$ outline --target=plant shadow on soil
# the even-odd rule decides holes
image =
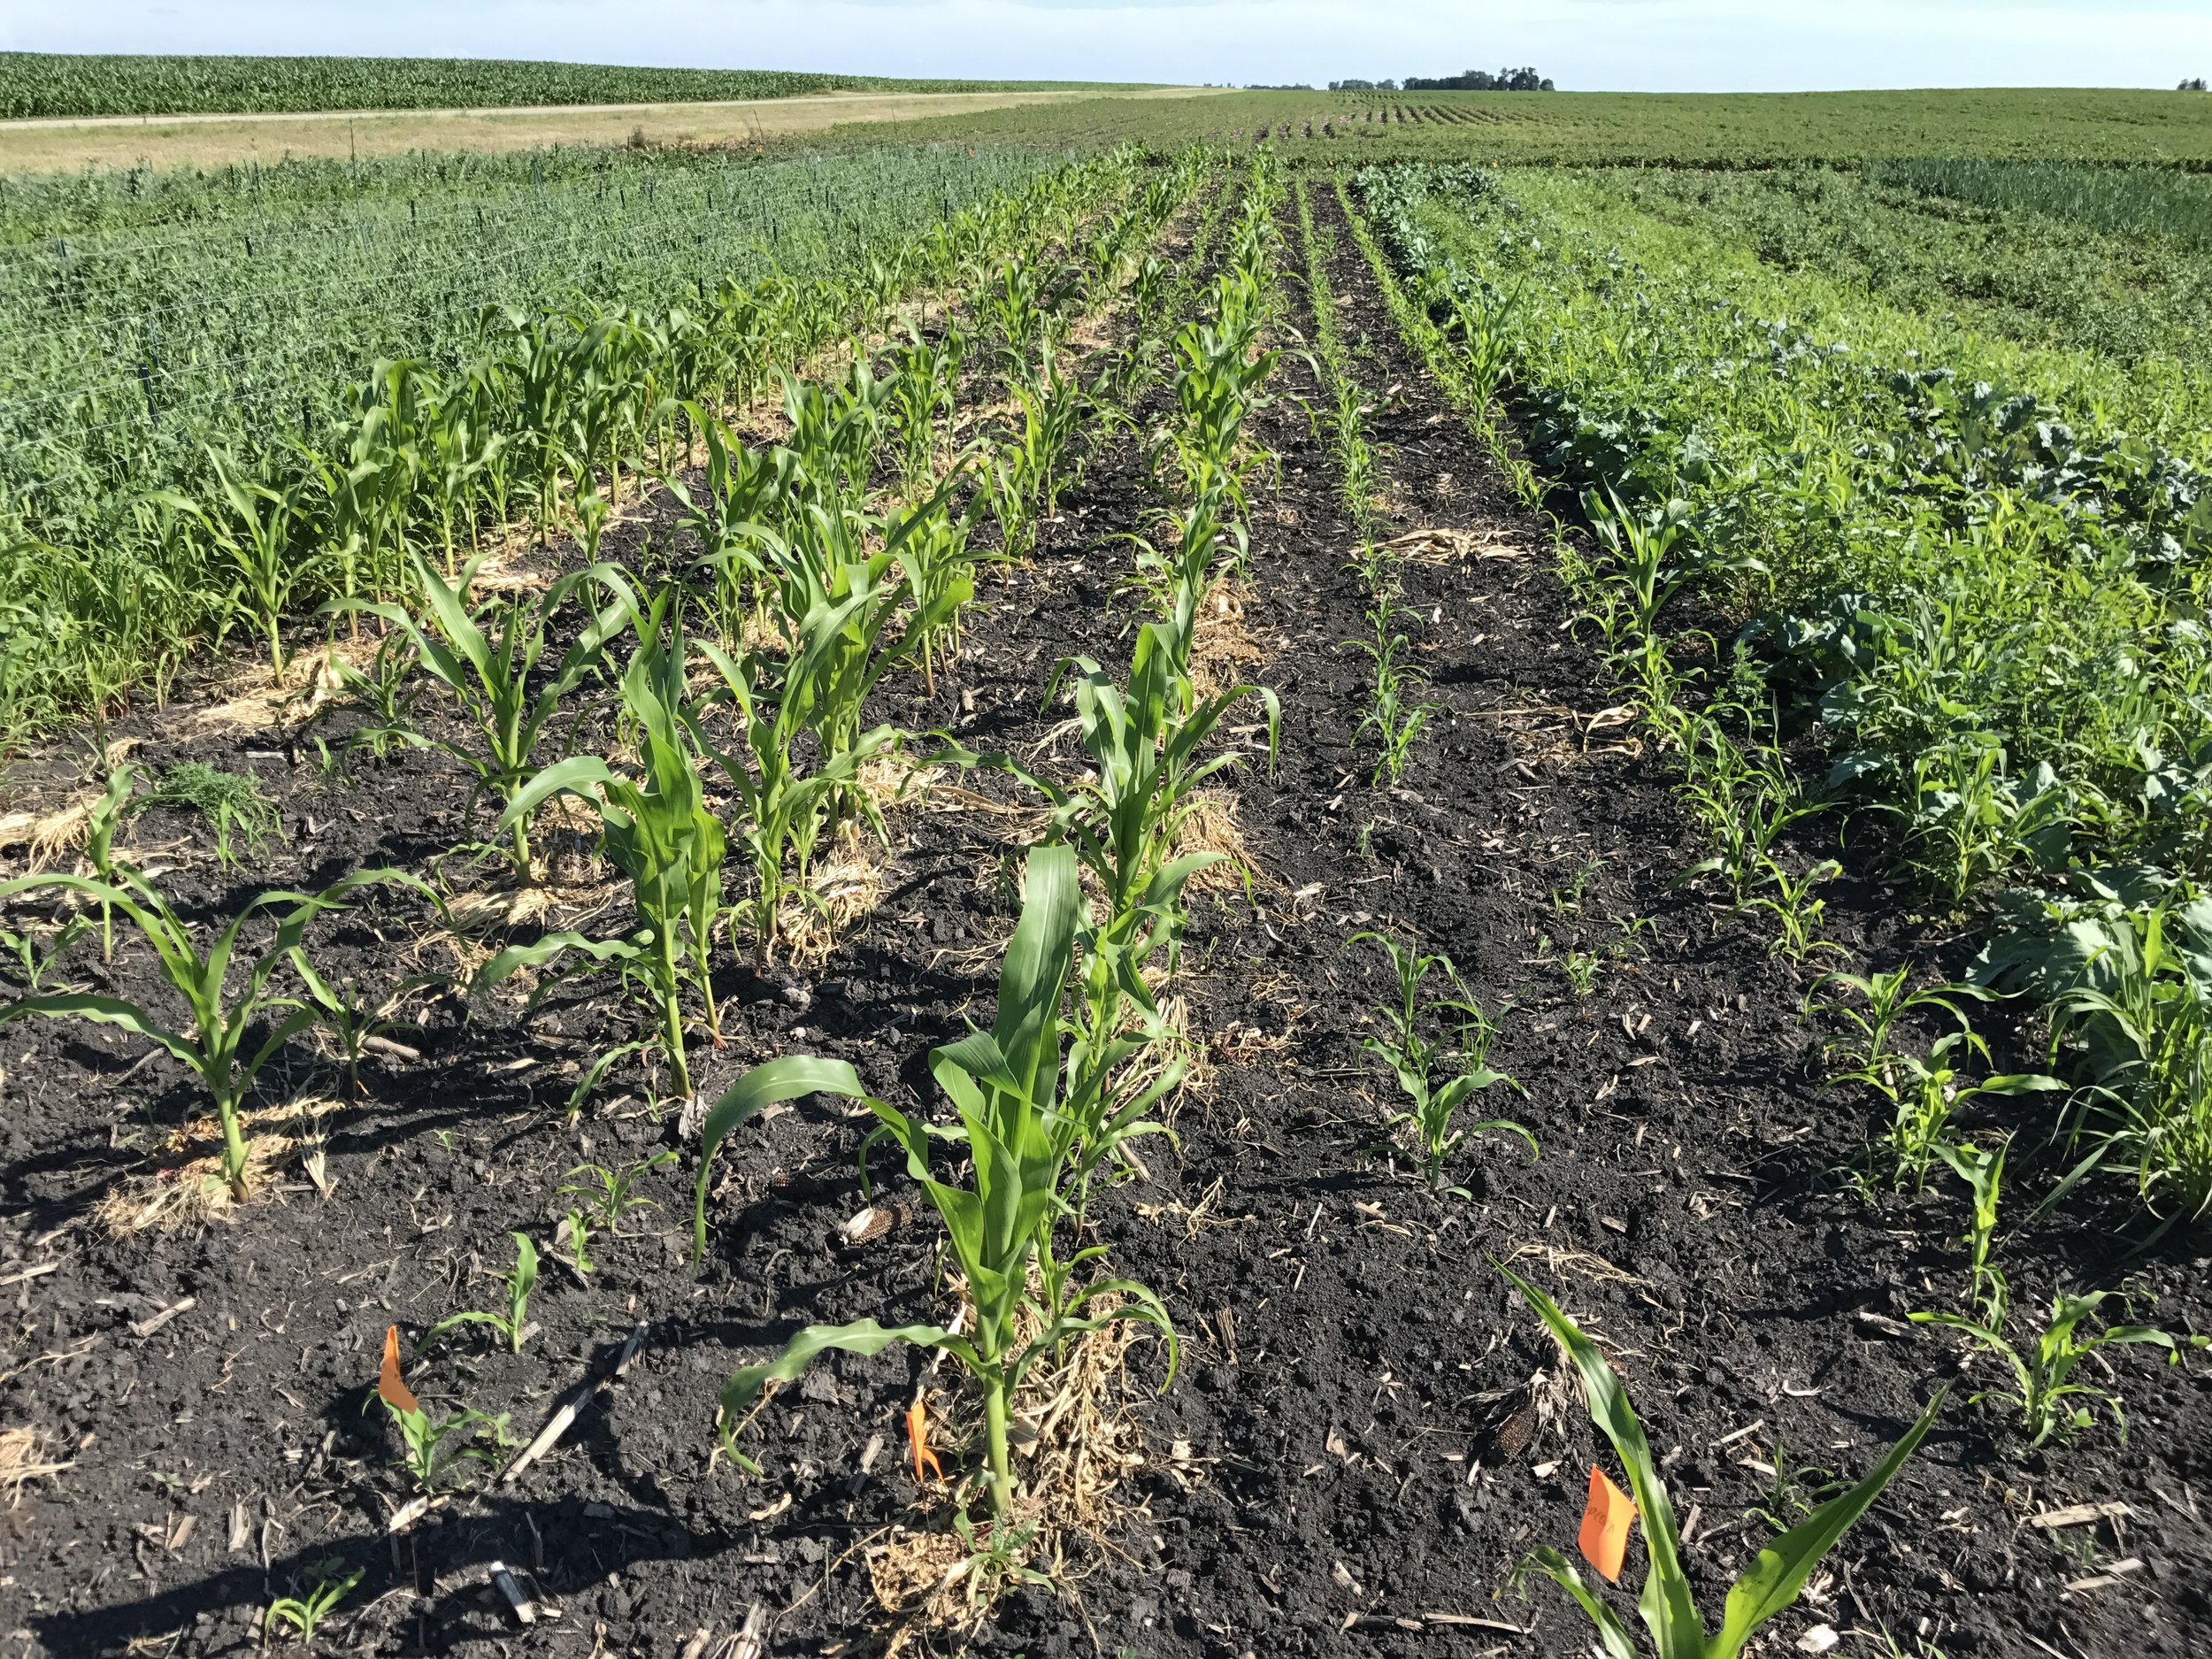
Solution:
[[[1954,1366],[1948,1344],[1868,1324],[1960,1297],[1956,1202],[1852,1194],[1840,1170],[1870,1133],[1863,1103],[1818,1086],[1818,1033],[1800,1017],[1810,978],[1675,877],[1696,856],[1660,759],[1586,726],[1610,701],[1552,569],[1549,541],[1403,351],[1327,191],[1315,207],[1338,234],[1331,280],[1371,392],[1392,530],[1470,528],[1512,557],[1405,566],[1436,714],[1402,788],[1368,786],[1364,601],[1327,450],[1299,403],[1278,402],[1259,422],[1280,482],[1256,492],[1245,626],[1284,705],[1280,764],[1256,757],[1231,783],[1256,885],[1197,902],[1181,981],[1212,1075],[1092,1213],[1114,1266],[1164,1294],[1184,1336],[1184,1375],[1160,1398],[1158,1344],[1134,1349],[1128,1402],[1148,1444],[1110,1548],[1078,1549],[1064,1590],[1017,1589],[973,1635],[924,1642],[979,1655],[1565,1652],[1584,1641],[1563,1597],[1502,1591],[1527,1548],[1571,1539],[1595,1442],[1578,1408],[1516,1450],[1512,1406],[1552,1350],[1490,1263],[1518,1259],[1610,1347],[1696,1534],[1688,1571],[1709,1609],[1766,1535],[1745,1513],[1770,1483],[1743,1458],[1864,1471]],[[491,1654],[514,1634],[485,1577],[494,1557],[521,1572],[557,1651],[665,1651],[766,1607],[774,1654],[816,1653],[880,1630],[863,1550],[917,1513],[899,1424],[924,1367],[910,1351],[828,1360],[770,1404],[746,1439],[759,1481],[710,1458],[719,1383],[806,1322],[937,1317],[934,1220],[879,1155],[873,1171],[905,1221],[856,1248],[835,1232],[861,1205],[856,1120],[818,1098],[744,1129],[718,1156],[706,1273],[688,1266],[689,1150],[619,1072],[572,1128],[561,1111],[581,1064],[641,1024],[608,987],[580,985],[522,1023],[434,1002],[327,1130],[328,1200],[288,1167],[238,1219],[188,1233],[119,1235],[87,1220],[192,1105],[178,1073],[100,1026],[8,1027],[1,1277],[52,1258],[56,1271],[20,1281],[0,1420],[47,1431],[73,1465],[0,1521],[15,1617],[50,1655],[115,1654],[154,1636],[180,1655],[242,1649],[268,1600],[334,1555],[365,1573],[330,1626],[361,1652]],[[1993,1415],[1956,1404],[1781,1625],[1925,1630],[1948,1655],[2202,1651],[2212,1643],[2212,1548],[2180,1503],[2212,1481],[2212,1417],[2200,1374],[2119,1356],[2133,1438],[2105,1427],[2031,1456]],[[884,893],[817,972],[726,966],[726,1047],[697,1056],[709,1094],[758,1060],[797,1049],[850,1058],[872,1089],[927,1100],[926,1050],[988,1015],[1018,818],[963,800],[897,808]],[[514,1488],[469,1487],[395,1542],[382,1519],[402,1496],[381,1414],[362,1411],[388,1323],[413,1336],[457,1308],[497,1306],[514,1227],[549,1236],[572,1165],[622,1166],[678,1148],[586,1281],[548,1259],[521,1354],[451,1337],[412,1380],[430,1403],[509,1412],[522,1440],[647,1321],[636,1364]],[[1024,752],[1059,718],[1039,705],[1052,664],[1072,651],[1125,664],[1125,533],[1157,517],[1130,441],[1107,442],[1023,571],[984,582],[956,672],[887,687],[877,717]],[[1448,951],[1502,1030],[1492,1061],[1527,1091],[1483,1101],[1539,1138],[1476,1137],[1454,1167],[1471,1198],[1432,1196],[1383,1125],[1393,1101],[1358,1045],[1389,988],[1366,927]],[[358,766],[355,787],[329,789],[268,735],[197,734],[183,710],[142,720],[142,758],[202,758],[256,772],[298,827],[252,873],[297,886],[364,864],[420,861],[461,836],[459,774],[420,753]],[[1862,862],[1830,889],[1829,933],[1861,964],[1959,967],[1968,944],[1912,926],[1908,896]],[[2023,1306],[2058,1278],[2112,1284],[2129,1248],[2111,1214],[2084,1208],[2007,1248]],[[339,972],[396,978],[426,946],[420,913],[383,895],[315,935]],[[2208,1324],[2205,1263],[2172,1238],[2126,1264],[2145,1316],[2175,1328]],[[2126,1501],[2125,1533],[2021,1530],[2037,1505]],[[1654,925],[1578,998],[1557,965],[1566,949],[1604,950],[1638,917]],[[151,964],[133,948],[71,964],[100,989],[146,992]],[[214,916],[249,890],[199,859],[166,878]],[[343,1085],[298,1044],[279,1059],[267,1097]],[[675,535],[658,503],[610,533],[611,549]],[[2062,1589],[2121,1555],[2146,1563],[2117,1590]],[[183,841],[188,824],[149,813],[140,844]],[[960,788],[1017,807],[1006,780],[974,773]],[[1281,387],[1319,403],[1304,363],[1285,357]],[[132,1328],[189,1295],[195,1306],[142,1336]],[[1577,910],[1554,901],[1587,870]]]

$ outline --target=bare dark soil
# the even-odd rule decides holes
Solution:
[[[1370,787],[1363,593],[1326,449],[1287,400],[1263,420],[1281,480],[1256,498],[1246,625],[1284,706],[1281,763],[1234,779],[1256,887],[1199,901],[1179,983],[1212,1069],[1143,1155],[1152,1179],[1112,1187],[1094,1211],[1116,1269],[1159,1287],[1183,1335],[1183,1372],[1162,1397],[1157,1343],[1133,1351],[1129,1405],[1147,1444],[1105,1548],[1073,1541],[1064,1588],[1013,1591],[976,1632],[925,1634],[926,1649],[1004,1655],[1578,1654],[1587,1643],[1563,1595],[1504,1587],[1530,1546],[1571,1540],[1595,1444],[1578,1407],[1531,1435],[1526,1388],[1552,1348],[1491,1263],[1529,1273],[1606,1342],[1665,1462],[1708,1609],[1765,1538],[1770,1467],[1863,1472],[1957,1366],[1953,1344],[1895,1322],[1961,1297],[1962,1205],[1949,1194],[1855,1196],[1847,1169],[1868,1133],[1864,1102],[1823,1087],[1804,970],[1676,877],[1696,856],[1662,762],[1594,718],[1612,702],[1568,614],[1548,541],[1407,358],[1341,225],[1333,280],[1369,384],[1398,527],[1471,530],[1490,554],[1406,567],[1438,712],[1403,787]],[[860,1208],[855,1120],[818,1099],[739,1133],[718,1158],[707,1272],[684,1260],[693,1152],[634,1071],[617,1071],[572,1128],[562,1112],[580,1066],[643,1021],[607,986],[586,983],[529,1020],[441,997],[327,1124],[327,1199],[288,1160],[242,1214],[186,1233],[117,1235],[90,1208],[178,1158],[170,1136],[196,1103],[179,1069],[111,1028],[37,1021],[3,1030],[0,1427],[39,1430],[62,1470],[0,1519],[7,1655],[239,1652],[269,1601],[333,1556],[365,1573],[321,1640],[362,1654],[675,1654],[696,1630],[729,1633],[759,1601],[775,1655],[872,1652],[887,1623],[871,1596],[864,1550],[920,1516],[901,1422],[923,1367],[909,1351],[827,1363],[769,1406],[747,1440],[760,1480],[712,1457],[714,1398],[726,1373],[815,1320],[937,1318],[934,1220],[908,1202],[889,1233],[849,1248],[835,1229]],[[2212,1415],[2201,1362],[2175,1370],[2116,1350],[2131,1421],[2034,1454],[1962,1386],[1922,1453],[1832,1558],[1770,1651],[1819,1622],[1978,1655],[2212,1650]],[[757,975],[724,958],[726,1048],[698,1056],[710,1094],[758,1059],[800,1049],[849,1057],[879,1092],[927,1099],[926,1051],[989,1012],[1018,819],[946,795],[896,812],[881,899],[818,971]],[[957,672],[891,688],[879,718],[1025,751],[1062,717],[1039,706],[1053,663],[1072,650],[1125,660],[1127,530],[1148,527],[1159,505],[1119,440],[1105,444],[1028,567],[985,588]],[[420,754],[357,764],[352,787],[325,784],[287,737],[195,735],[184,706],[143,722],[145,758],[200,757],[257,774],[283,807],[286,840],[238,873],[217,871],[190,822],[150,812],[133,831],[142,849],[185,841],[165,881],[212,919],[268,883],[313,885],[368,863],[418,869],[465,833],[458,772]],[[519,1355],[459,1335],[411,1375],[426,1402],[509,1413],[522,1440],[645,1324],[642,1354],[545,1461],[502,1490],[479,1478],[396,1540],[383,1523],[405,1495],[381,1409],[363,1410],[388,1323],[411,1338],[457,1309],[495,1307],[516,1228],[548,1247],[534,1336]],[[1453,1170],[1469,1197],[1432,1195],[1384,1125],[1392,1090],[1358,1047],[1388,989],[1370,927],[1448,952],[1503,1030],[1492,1062],[1521,1083],[1480,1101],[1538,1137],[1478,1136]],[[2126,1282],[2138,1316],[2177,1330],[2212,1324],[2201,1239],[2133,1248],[2111,1216],[2073,1206],[2006,1248],[2017,1299]],[[624,1165],[676,1149],[587,1280],[557,1264],[549,1241],[572,1165]],[[1918,929],[1909,897],[1858,872],[1832,889],[1830,933],[1858,963],[1956,963],[1970,943]],[[450,966],[416,902],[395,894],[320,926],[321,956],[366,977]],[[65,977],[150,997],[151,960],[131,941],[108,969],[80,944]],[[268,1102],[345,1085],[303,1041],[268,1074]],[[546,1613],[522,1636],[486,1581],[497,1558]],[[2024,1525],[2039,1509],[2115,1501],[2124,1519],[2052,1532]],[[1571,949],[1605,956],[1594,993],[1574,995],[1560,964]],[[2022,1156],[2020,1210],[2051,1171]],[[1309,370],[1286,357],[1282,388],[1311,396]],[[1001,779],[960,787],[1018,805]]]

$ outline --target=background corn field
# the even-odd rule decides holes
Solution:
[[[1041,88],[1078,83],[902,79],[778,71],[629,67],[533,61],[322,57],[75,55],[0,52],[0,119],[190,113],[380,110],[763,99],[841,90],[964,91],[1007,88]]]

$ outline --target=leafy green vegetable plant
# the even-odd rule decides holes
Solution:
[[[1736,1659],[1759,1627],[1796,1602],[1806,1579],[1848,1528],[1871,1506],[1928,1432],[1947,1395],[1940,1389],[1915,1423],[1864,1479],[1848,1490],[1816,1506],[1806,1517],[1768,1542],[1727,1593],[1718,1632],[1709,1634],[1683,1566],[1679,1531],[1660,1471],[1640,1424],[1602,1351],[1539,1289],[1505,1268],[1500,1271],[1540,1317],[1578,1374],[1592,1421],[1612,1445],[1626,1474],[1645,1539],[1647,1565],[1637,1607],[1658,1659]],[[1566,1590],[1592,1622],[1606,1659],[1635,1659],[1638,1648],[1624,1622],[1556,1548],[1545,1545],[1532,1551],[1516,1571],[1517,1579],[1539,1571]]]

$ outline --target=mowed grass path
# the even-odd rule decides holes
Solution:
[[[1164,88],[1105,93],[1091,89],[937,93],[857,92],[738,101],[400,111],[65,118],[0,122],[0,173],[27,173],[101,166],[216,165],[294,157],[335,157],[436,151],[527,150],[552,145],[618,145],[640,131],[651,144],[722,145],[824,132],[834,127],[969,115],[1021,105],[1101,98],[1158,100],[1206,96],[1214,88]]]

